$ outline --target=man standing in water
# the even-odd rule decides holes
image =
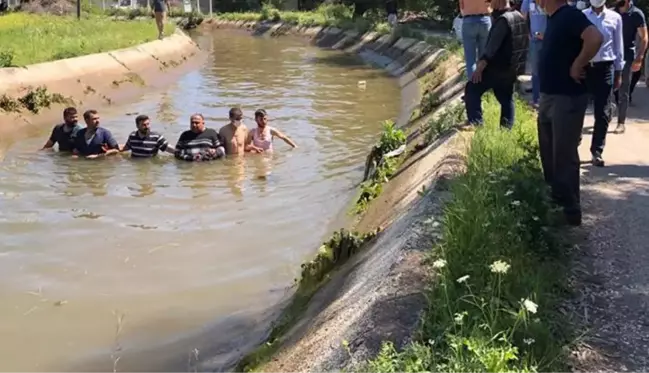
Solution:
[[[624,66],[624,55],[622,18],[618,13],[605,7],[606,0],[591,0],[591,8],[583,11],[589,21],[595,25],[603,36],[603,43],[597,54],[590,62],[586,68],[586,86],[593,100],[594,116],[594,127],[591,143],[592,165],[603,168],[604,162],[602,155],[609,124],[611,120],[611,101],[613,88],[619,88],[621,81],[621,73]]]
[[[540,56],[539,73],[541,94],[538,121],[538,134],[541,159],[545,181],[551,186],[553,199],[563,208],[567,223],[576,226],[581,225],[582,217],[580,201],[580,162],[578,150],[588,99],[585,81],[585,66],[595,57],[602,43],[602,35],[580,10],[568,5],[565,0],[540,0],[539,4],[548,16],[546,31]]]
[[[625,133],[625,123],[629,101],[631,79],[632,73],[641,69],[644,53],[647,46],[648,37],[645,16],[641,10],[635,6],[631,0],[619,0],[616,5],[616,10],[621,14],[623,23],[624,53],[625,65],[622,73],[620,89],[615,92],[616,103],[618,106],[618,124],[615,133]],[[640,42],[636,49],[635,41],[638,35]]]
[[[229,117],[230,123],[220,128],[219,133],[226,151],[226,154],[231,155],[244,155],[245,143],[249,132],[247,126],[243,122],[243,111],[239,108],[231,108],[229,112]]]
[[[164,25],[166,18],[166,14],[170,7],[168,0],[153,0],[153,8],[156,25],[159,33],[158,38],[161,39],[164,37]]]
[[[77,133],[74,140],[74,156],[82,155],[89,159],[108,156],[119,152],[119,146],[109,130],[100,126],[100,118],[97,110],[87,110],[83,116],[86,124],[86,128],[80,129]]]
[[[131,150],[131,157],[138,158],[148,158],[157,156],[159,151],[166,151],[171,154],[175,154],[175,149],[169,145],[165,137],[159,133],[151,131],[150,126],[150,118],[146,115],[138,115],[135,120],[137,129],[130,134],[126,143],[119,149],[122,152]]]
[[[69,107],[63,110],[63,116],[64,122],[54,127],[48,140],[44,145],[42,149],[51,149],[54,145],[58,143],[58,148],[59,152],[72,152],[74,145],[74,138],[76,134],[81,128],[78,124],[78,113],[75,107]]]
[[[179,138],[175,147],[176,151],[174,156],[178,159],[188,161],[209,161],[221,158],[225,156],[225,150],[221,139],[218,133],[213,129],[205,127],[203,114],[196,114],[190,116],[190,129],[182,133]]]

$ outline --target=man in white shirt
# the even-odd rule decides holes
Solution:
[[[612,114],[612,91],[621,85],[621,73],[624,67],[624,53],[622,17],[616,11],[606,8],[604,0],[590,0],[591,7],[583,11],[590,22],[597,27],[603,37],[603,41],[598,52],[589,63],[586,69],[586,86],[593,100],[595,122],[593,132],[590,150],[592,155],[592,165],[603,168],[604,162],[602,156],[605,140]]]

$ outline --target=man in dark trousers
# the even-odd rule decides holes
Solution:
[[[586,84],[589,94],[593,97],[594,120],[594,128],[591,143],[592,165],[599,167],[604,167],[604,161],[602,157],[606,136],[611,118],[612,93],[614,88],[620,87],[622,70],[625,64],[624,59],[623,30],[622,17],[612,9],[607,9],[605,5],[606,0],[591,0],[591,7],[583,11],[590,22],[597,27],[603,37],[603,42],[598,52],[586,68]]]
[[[464,98],[469,126],[483,124],[481,101],[483,94],[492,89],[501,106],[501,114],[500,125],[506,128],[512,128],[514,121],[514,103],[513,98],[514,86],[518,76],[524,73],[529,42],[529,31],[525,17],[517,10],[510,8],[508,0],[492,0],[493,11],[500,13],[489,33],[487,44],[484,53],[477,62],[475,70],[465,88]]]
[[[625,67],[622,72],[621,86],[615,93],[617,109],[618,124],[615,133],[625,133],[625,123],[630,96],[630,90],[632,73],[641,69],[643,57],[648,42],[647,27],[644,12],[635,6],[631,0],[619,0],[616,5],[616,10],[621,14],[623,22],[623,28]],[[636,37],[640,42],[636,46]]]
[[[585,81],[585,68],[601,47],[603,36],[581,11],[568,5],[565,0],[540,0],[539,4],[549,16],[540,57],[539,74],[541,95],[538,119],[538,133],[541,159],[545,180],[551,186],[553,199],[563,208],[567,223],[574,226],[581,225],[582,217],[580,201],[580,162],[578,150],[588,99]]]

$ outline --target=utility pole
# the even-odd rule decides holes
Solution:
[[[79,21],[81,17],[81,0],[77,0],[76,4],[77,18]]]
[[[209,15],[211,19],[213,15],[213,0],[209,0]]]

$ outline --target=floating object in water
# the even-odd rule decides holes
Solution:
[[[367,85],[366,81],[362,80],[363,81],[358,81],[357,86],[358,84],[359,89],[365,90]]]

